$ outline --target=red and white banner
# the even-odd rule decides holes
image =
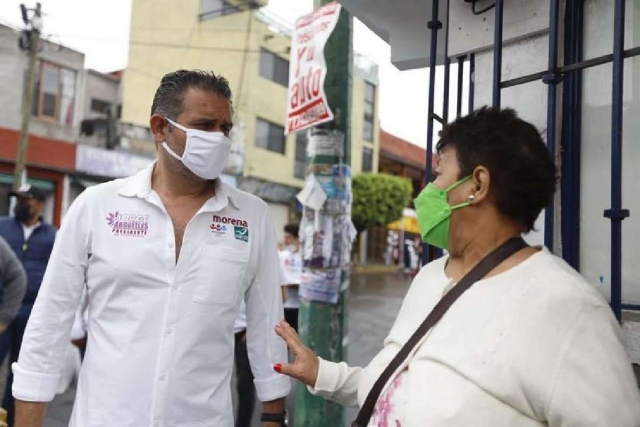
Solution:
[[[295,32],[293,36],[290,57],[289,89],[286,134],[302,130],[312,126],[333,120],[333,114],[329,107],[324,90],[324,83],[327,71],[324,55],[325,44],[336,26],[340,13],[341,7],[338,2],[334,1],[297,20],[295,24]]]

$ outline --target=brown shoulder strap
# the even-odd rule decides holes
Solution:
[[[436,305],[424,321],[409,339],[374,384],[357,416],[356,421],[353,422],[352,427],[367,427],[381,393],[388,382],[426,334],[442,317],[457,299],[461,295],[475,283],[483,278],[496,267],[511,256],[528,246],[522,238],[518,237],[509,240],[485,257],[446,294]]]

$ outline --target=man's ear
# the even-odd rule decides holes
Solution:
[[[166,133],[165,133],[167,129],[168,123],[164,116],[157,114],[153,114],[150,119],[150,129],[153,137],[156,144],[160,144],[166,140]]]

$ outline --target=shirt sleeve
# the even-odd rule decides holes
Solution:
[[[549,427],[580,427],[584,426],[605,427],[640,427],[640,396],[631,364],[624,346],[621,330],[607,305],[595,307],[589,307],[577,320],[574,331],[564,347],[562,360],[556,376],[554,388],[547,405],[547,419]]]
[[[66,352],[69,346],[71,330],[84,286],[89,257],[89,240],[88,225],[90,221],[86,200],[89,190],[85,190],[75,201],[65,216],[61,229],[58,233],[44,278],[26,328],[18,361],[12,367],[14,375],[13,394],[16,399],[37,402],[47,402],[53,399],[60,379]]]
[[[6,326],[10,323],[16,315],[26,292],[26,274],[21,263],[11,248],[4,239],[0,238],[0,248],[2,263],[2,271],[1,284],[4,289],[3,297],[0,306],[0,322]]]
[[[358,407],[358,391],[362,369],[359,367],[349,367],[345,362],[335,363],[319,358],[319,367],[318,376],[314,387],[307,387],[312,394],[317,395],[345,406],[354,407]]]
[[[248,353],[257,393],[259,399],[264,402],[282,398],[290,394],[291,382],[289,378],[277,373],[273,369],[274,364],[286,362],[288,358],[286,344],[275,334],[274,326],[284,317],[282,303],[280,267],[274,227],[271,222],[265,205],[263,210],[261,224],[257,227],[258,235],[254,237],[254,252],[257,263],[253,280],[245,295],[247,311],[247,339]]]
[[[87,328],[87,323],[85,319],[85,315],[88,305],[88,301],[86,289],[83,290],[81,297],[80,304],[76,312],[75,317],[72,328],[71,337],[72,340],[78,340],[83,338],[86,336]]]

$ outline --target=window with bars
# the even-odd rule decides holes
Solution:
[[[284,127],[272,123],[262,119],[258,118],[256,122],[256,135],[255,146],[277,153],[284,154],[285,152],[285,145],[286,140],[284,134]]]
[[[55,65],[44,61],[39,61],[36,71],[36,79],[32,109],[32,115],[48,120],[53,121],[63,125],[73,126],[75,103],[76,79],[76,71]]]
[[[241,9],[231,4],[227,1],[223,0],[201,0],[200,12],[199,17],[201,21],[206,20],[214,19],[220,17],[233,14],[239,12]]]
[[[288,88],[289,78],[289,61],[268,50],[262,48],[260,52],[260,63],[259,68],[260,76],[275,82]]]
[[[306,132],[302,131],[296,134],[296,149],[295,153],[294,174],[294,178],[304,179],[306,171],[306,153],[307,139]]]
[[[362,172],[371,172],[373,169],[373,149],[365,147],[364,146],[362,153]]]
[[[373,141],[374,137],[374,128],[375,106],[375,93],[376,89],[374,85],[370,83],[366,82],[365,85],[364,118],[363,137],[364,141]]]
[[[111,108],[112,104],[106,101],[103,101],[95,98],[91,98],[91,111],[104,114],[107,110]]]

